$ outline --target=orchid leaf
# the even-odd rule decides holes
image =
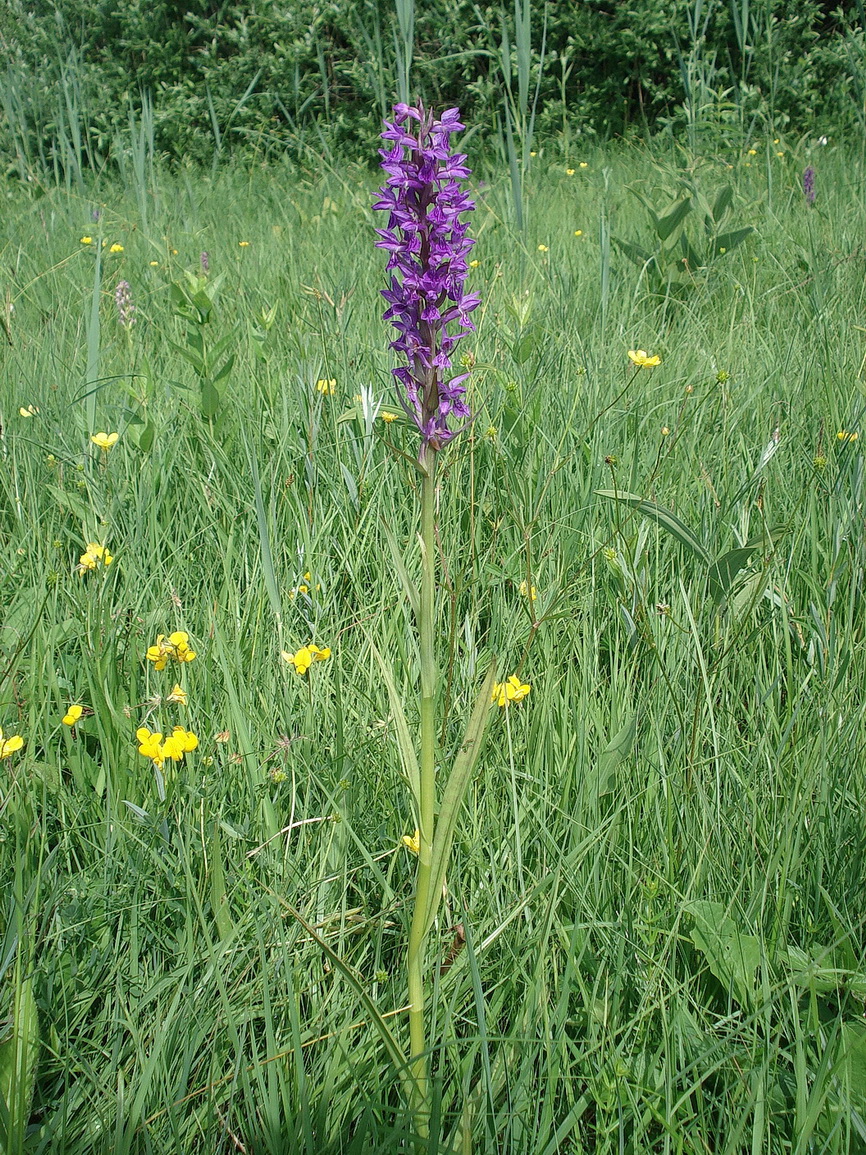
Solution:
[[[493,661],[481,688],[445,788],[436,825],[432,849],[431,874],[424,934],[428,932],[435,919],[445,880],[455,828],[465,793],[481,752],[491,710],[493,687],[495,683],[496,669]]]

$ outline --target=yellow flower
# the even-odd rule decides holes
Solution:
[[[659,355],[649,356],[645,350],[628,350],[628,356],[634,365],[638,367],[650,368],[658,365],[662,362]]]
[[[103,432],[99,432],[90,436],[91,442],[104,451],[107,452],[116,444],[119,438],[119,433],[115,432],[110,434]]]
[[[547,252],[549,251],[549,247],[543,244],[539,244],[538,247],[538,251],[541,252]]]
[[[166,701],[186,706],[188,702],[188,695],[178,683],[175,683],[173,689],[167,696]]]
[[[86,544],[85,553],[81,555],[77,569],[82,576],[87,571],[96,571],[100,566],[107,568],[114,560],[104,545],[90,542]]]
[[[167,637],[159,635],[156,643],[148,648],[145,655],[146,659],[153,662],[156,670],[160,671],[164,669],[170,660],[180,663],[191,662],[197,655],[189,646],[187,633],[183,631],[176,631]]]
[[[474,269],[480,267],[480,262],[478,259],[474,259],[469,262],[469,267]]]
[[[249,241],[244,240],[238,242],[240,248],[241,247],[249,247],[250,243]]]
[[[302,647],[293,655],[282,650],[281,657],[288,663],[294,665],[297,675],[305,675],[314,661],[323,661],[331,657],[330,647],[319,648],[316,644],[311,643],[306,646]]]
[[[858,432],[851,432],[843,429],[837,432],[837,439],[841,442],[847,442],[852,443],[858,440],[859,436]]]
[[[519,594],[524,597],[528,597],[533,602],[537,600],[536,588],[533,586],[527,588],[527,583],[525,580],[520,583],[519,590]]]
[[[398,415],[387,411],[381,411],[380,416],[383,421],[388,424],[392,423],[398,419]]]
[[[20,406],[19,411],[20,416],[27,418],[37,415],[39,412],[38,408],[31,404],[25,408]]]
[[[661,429],[661,437],[667,437],[670,433],[670,428],[664,425]]]
[[[420,832],[417,827],[413,835],[402,835],[402,842],[411,852],[417,856],[420,851]]]
[[[575,229],[574,234],[575,237],[579,237],[583,235],[583,231],[581,230],[576,230]]]
[[[4,738],[2,729],[0,729],[0,759],[6,758],[23,747],[24,743],[23,738],[19,735],[10,736],[9,738]]]
[[[80,238],[80,243],[83,245],[92,245],[93,241],[92,237],[88,236],[84,236]]]
[[[152,759],[157,767],[161,767],[164,760],[164,755],[161,743],[162,739],[162,732],[151,733],[147,727],[140,727],[136,732],[136,737],[139,743],[138,752],[143,756]]]
[[[574,175],[575,171],[575,169],[571,168],[567,168],[566,171],[566,175],[570,176]]]
[[[528,684],[522,684],[516,675],[512,675],[503,683],[494,684],[491,701],[496,703],[503,708],[512,702],[522,701],[529,693],[532,687]]]
[[[124,246],[118,243],[114,243],[110,246],[109,253],[119,253],[124,251]]]
[[[336,379],[319,379],[316,383],[316,387],[317,391],[326,396],[335,394],[337,384]]]
[[[751,147],[748,151],[748,155],[753,156],[757,155],[757,150]]]
[[[588,167],[588,162],[579,162],[579,166],[582,170]]]
[[[81,705],[71,705],[62,719],[63,724],[70,727],[74,726],[82,716],[83,708]]]
[[[157,267],[159,266],[159,262],[154,260],[154,261],[149,262],[150,267]]]

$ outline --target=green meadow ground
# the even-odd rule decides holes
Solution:
[[[566,159],[542,152],[528,180],[526,236],[515,231],[507,175],[491,174],[472,222],[481,306],[470,388],[476,423],[444,453],[440,477],[442,750],[451,756],[491,656],[533,687],[527,699],[497,713],[458,827],[446,902],[430,943],[432,1064],[438,1080],[432,1151],[529,1152],[866,1152],[864,648],[864,168],[852,154],[765,141],[750,154],[701,157],[622,146]],[[6,329],[0,333],[0,727],[26,744],[0,763],[3,916],[0,1075],[8,1151],[67,1153],[389,1152],[406,1149],[409,1121],[369,1000],[405,1044],[405,952],[415,861],[400,839],[413,828],[386,687],[370,646],[385,654],[414,725],[417,659],[414,625],[394,554],[418,577],[417,512],[413,433],[403,422],[366,421],[352,399],[367,386],[396,413],[381,300],[384,255],[374,247],[369,170],[227,169],[47,190],[4,184],[0,246]],[[728,182],[735,193],[720,233],[754,225],[755,233],[699,269],[672,258],[670,286],[626,258],[610,236],[651,248],[650,216],[633,189],[662,209],[684,187],[712,204]],[[235,356],[215,419],[203,419],[185,322],[174,314],[170,285],[199,270],[202,249],[221,284],[205,338]],[[166,774],[164,799],[134,736],[139,725],[166,732],[179,722],[199,736],[198,748]],[[176,629],[188,632],[196,660],[157,672],[146,648]],[[302,679],[279,656],[312,641],[333,651]],[[88,541],[106,545],[113,564],[81,575],[75,569]],[[120,326],[113,294],[120,279],[130,284],[137,323]],[[697,208],[684,222],[694,247],[713,253]],[[815,206],[805,204],[799,178],[807,162],[817,167]],[[660,355],[654,369],[631,369],[628,349]],[[107,453],[89,443],[97,430],[121,435]],[[74,730],[60,722],[71,703],[87,707]],[[598,490],[646,498],[641,510]],[[188,706],[164,701],[178,679]]]

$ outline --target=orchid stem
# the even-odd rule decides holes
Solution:
[[[421,495],[421,528],[422,570],[419,611],[420,673],[421,688],[420,709],[420,754],[419,847],[415,902],[408,946],[407,969],[408,982],[411,1066],[414,1086],[412,1109],[416,1135],[420,1139],[426,1139],[429,1133],[430,1091],[425,1026],[425,989],[424,960],[426,937],[425,922],[430,890],[435,803],[435,706],[437,674],[434,646],[435,588],[435,451],[428,450]]]

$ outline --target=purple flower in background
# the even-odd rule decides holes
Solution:
[[[200,263],[203,274],[207,275],[209,271],[209,253],[206,251],[202,251],[200,255]]]
[[[131,287],[127,281],[119,281],[115,290],[115,301],[117,309],[119,322],[124,328],[129,329],[135,322],[135,306],[132,300]]]
[[[803,191],[805,198],[809,204],[814,204],[816,197],[814,186],[815,176],[815,171],[812,166],[808,166],[803,173]]]
[[[428,449],[437,451],[463,429],[471,414],[464,397],[467,373],[450,376],[452,350],[463,335],[475,329],[468,315],[480,304],[479,296],[464,292],[468,255],[473,244],[459,215],[476,207],[458,182],[469,175],[464,155],[450,153],[449,136],[463,129],[457,108],[447,109],[438,120],[431,111],[401,103],[394,106],[394,122],[387,122],[382,137],[389,145],[379,151],[387,180],[373,208],[389,212],[388,228],[376,230],[380,238],[376,244],[390,253],[387,268],[392,271],[390,288],[381,292],[389,307],[382,317],[392,321],[400,336],[390,344],[408,363],[392,371],[404,389],[403,406],[422,434],[421,461]],[[455,429],[449,428],[449,417],[462,423]]]

